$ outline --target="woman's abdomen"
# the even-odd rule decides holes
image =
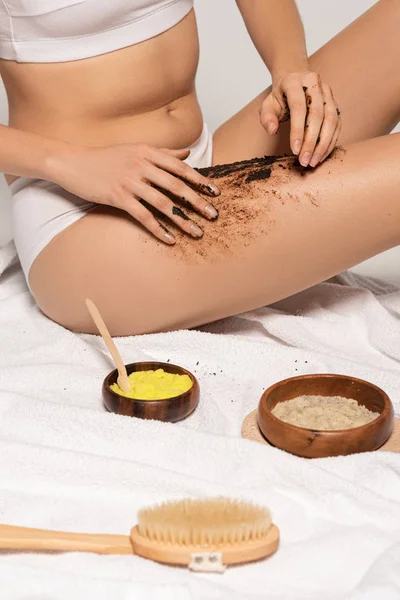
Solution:
[[[19,129],[78,144],[96,146],[118,143],[146,142],[161,147],[179,148],[189,145],[200,135],[202,128],[202,118],[196,95],[194,83],[197,68],[199,51],[195,17],[193,11],[177,25],[158,36],[139,44],[92,58],[66,63],[22,64],[11,61],[0,61],[1,72],[8,96],[10,112],[10,125]]]

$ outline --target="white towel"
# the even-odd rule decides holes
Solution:
[[[19,268],[6,269],[0,280],[0,522],[59,530],[128,534],[139,508],[172,498],[220,495],[249,498],[270,507],[274,520],[281,530],[281,548],[268,560],[227,570],[223,575],[201,575],[128,556],[99,556],[88,554],[43,555],[6,553],[0,556],[0,597],[5,600],[202,599],[307,599],[392,600],[400,598],[400,455],[379,453],[310,461],[240,438],[241,422],[256,407],[262,391],[273,382],[292,375],[315,372],[338,372],[365,378],[386,389],[400,415],[400,290],[353,276],[330,281],[276,305],[194,330],[116,340],[126,362],[144,359],[169,360],[195,371],[202,387],[200,405],[192,416],[177,425],[126,418],[107,413],[101,404],[101,383],[112,365],[100,338],[73,334],[46,319],[35,306],[28,293]],[[8,263],[0,249],[0,265]]]

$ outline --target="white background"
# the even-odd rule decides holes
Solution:
[[[249,39],[242,22],[234,0],[195,0],[200,35],[201,55],[197,83],[199,96],[204,112],[205,119],[212,129],[231,116],[270,83],[270,78]],[[375,0],[299,0],[298,4],[305,24],[309,53],[313,52],[349,23],[375,3]],[[400,257],[400,249],[395,249],[361,265],[357,270],[365,273],[400,282],[400,271],[397,267]],[[9,201],[7,187],[1,178],[0,183],[0,244],[10,236],[9,215]],[[0,122],[7,123],[7,102],[4,90],[0,87]]]

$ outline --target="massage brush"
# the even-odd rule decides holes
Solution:
[[[276,551],[279,544],[279,529],[272,523],[269,510],[246,501],[234,500],[223,498],[187,499],[165,503],[158,506],[142,509],[138,515],[138,523],[131,531],[131,536],[104,534],[84,534],[60,532],[5,525],[0,525],[0,548],[5,549],[68,552],[91,552],[101,554],[133,554],[162,563],[186,566],[193,570],[222,572],[226,565],[248,562],[264,558]]]

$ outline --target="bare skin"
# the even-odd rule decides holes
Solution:
[[[204,185],[211,183],[181,161],[190,154],[184,149],[199,137],[203,123],[194,85],[198,59],[198,46],[195,16],[193,11],[175,27],[146,42],[103,55],[79,61],[63,63],[22,63],[0,60],[0,69],[9,100],[9,127],[0,127],[0,166],[10,182],[19,175],[53,181],[80,197],[99,204],[115,206],[127,212],[166,244],[175,242],[138,200],[143,200],[171,215],[172,203],[149,183],[174,192],[192,203],[205,218],[212,219],[217,215],[211,204],[175,176],[186,177],[188,181]],[[184,231],[196,239],[203,234],[192,220],[181,224]],[[211,199],[219,190],[208,193]]]
[[[213,201],[217,208],[232,206],[232,210],[221,210],[218,221],[202,224],[205,234],[201,240],[184,239],[176,229],[177,244],[171,248],[157,241],[125,213],[108,207],[99,207],[55,238],[37,258],[30,272],[30,284],[39,306],[52,319],[73,330],[94,332],[83,302],[86,296],[92,297],[99,306],[114,335],[126,335],[195,326],[223,317],[271,303],[325,279],[373,255],[399,244],[400,231],[399,170],[400,134],[367,140],[388,134],[399,119],[400,57],[398,38],[400,12],[397,0],[382,0],[374,8],[311,58],[311,66],[331,85],[343,116],[342,144],[347,147],[307,174],[286,161],[273,165],[270,179],[250,182],[239,195],[232,174],[215,180],[223,194]],[[201,129],[201,119],[192,118],[198,111],[194,90],[174,101],[179,109],[174,121],[166,108],[147,107],[139,116],[117,116],[98,127],[109,107],[104,107],[94,118],[92,127],[84,128],[87,139],[83,141],[80,127],[67,129],[71,142],[99,146],[128,136],[130,141],[138,139],[163,147],[178,148],[193,141]],[[258,114],[267,91],[215,132],[214,165],[289,151],[288,124],[281,126],[279,134],[271,139],[261,125]],[[186,124],[185,110],[188,105],[194,125],[192,139],[183,140]],[[40,133],[52,136],[62,120],[51,122],[45,132],[47,114],[44,110]],[[18,89],[18,74],[9,65],[9,88]],[[137,52],[137,47],[110,54],[108,60],[118,59],[119,52]],[[75,118],[87,122],[90,106]],[[161,133],[152,125],[159,109]],[[30,132],[32,119],[17,125]],[[23,114],[16,101],[10,101],[15,114]],[[180,79],[174,91],[179,96],[182,92]],[[182,135],[175,136],[181,117]],[[186,89],[193,75],[188,67]],[[245,208],[245,220],[241,221],[239,208]],[[66,139],[67,130],[59,132],[60,139]],[[190,26],[190,18],[180,26]],[[160,133],[160,140],[150,138]],[[185,69],[179,75],[185,79]]]

